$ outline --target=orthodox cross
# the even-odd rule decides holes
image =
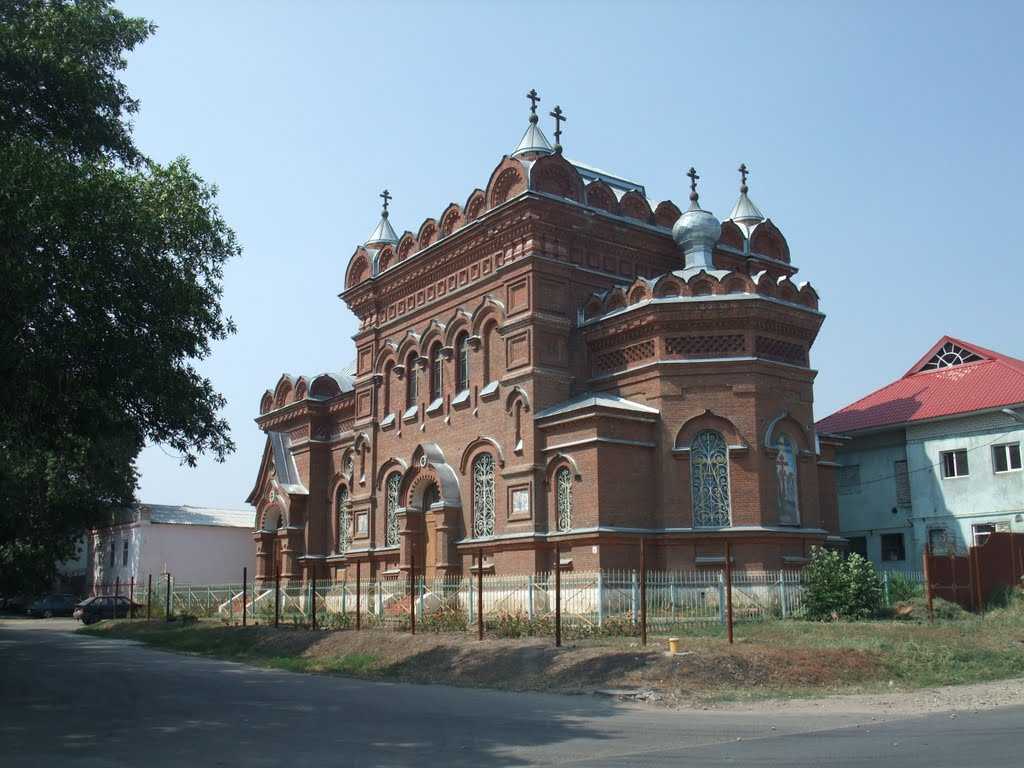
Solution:
[[[383,199],[383,215],[387,217],[389,201],[393,197],[386,188],[379,196]]]
[[[561,129],[561,123],[567,120],[558,104],[549,115],[554,118],[556,123],[556,127],[554,132],[555,140],[555,152],[560,153],[562,148],[560,143]]]
[[[747,178],[749,171],[745,163],[741,163],[738,169],[741,175],[741,192],[746,194],[747,190]]]
[[[537,103],[541,100],[535,89],[531,89],[526,95],[526,96],[531,103],[530,111],[531,109],[531,117],[535,115],[537,107]]]
[[[690,178],[691,182],[691,191],[696,191],[696,182],[700,177],[696,172],[695,168],[691,167],[687,172],[686,176]]]

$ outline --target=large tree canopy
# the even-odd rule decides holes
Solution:
[[[126,65],[124,56],[155,31],[146,20],[126,17],[105,0],[7,0],[0,5],[0,590],[25,586],[26,580],[45,578],[87,527],[107,519],[112,508],[132,502],[136,483],[135,460],[147,440],[163,443],[192,465],[203,452],[222,460],[233,447],[226,422],[219,416],[224,400],[193,365],[210,354],[210,344],[235,330],[220,308],[223,264],[241,250],[215,205],[216,189],[202,181],[183,157],[165,166],[148,159],[133,143],[129,118],[139,107],[116,76]]]

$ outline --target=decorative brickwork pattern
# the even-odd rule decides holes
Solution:
[[[617,350],[613,350],[597,355],[594,360],[594,369],[602,371],[617,370],[653,357],[654,353],[654,342],[649,340],[644,342]]]
[[[755,342],[755,355],[762,358],[803,366],[807,366],[807,354],[803,347],[798,344],[767,337],[757,336]]]
[[[741,355],[745,350],[744,336],[740,334],[727,334],[723,335],[670,337],[666,339],[666,348],[667,354],[681,356],[689,358],[715,358]]]

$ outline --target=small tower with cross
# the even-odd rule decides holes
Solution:
[[[531,88],[526,95],[530,103],[529,125],[520,142],[512,153],[512,157],[528,160],[535,159],[539,156],[552,154],[553,150],[551,145],[538,124],[537,106],[541,99],[536,90]]]
[[[380,221],[365,243],[366,247],[374,247],[379,248],[389,244],[396,244],[399,239],[392,226],[389,221],[389,213],[388,208],[393,195],[385,188],[379,196],[383,201]]]
[[[747,179],[750,172],[745,163],[741,163],[737,170],[741,177],[740,194],[728,218],[739,226],[748,238],[754,226],[766,219],[754,203],[749,199]]]

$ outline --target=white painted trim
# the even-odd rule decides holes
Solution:
[[[544,448],[542,452],[547,452],[593,444],[608,444],[647,448],[656,448],[656,443],[652,442],[626,440],[613,438],[595,437],[553,445]]]

